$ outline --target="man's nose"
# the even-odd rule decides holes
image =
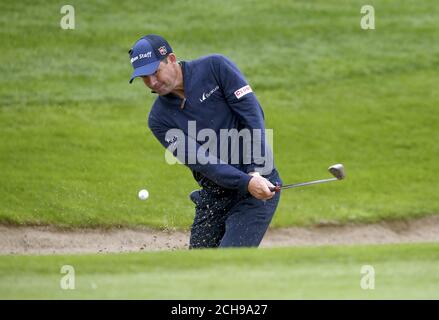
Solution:
[[[146,76],[144,77],[145,81],[145,84],[148,86],[153,87],[155,86],[157,82],[157,78],[153,75],[148,75],[150,76]]]
[[[152,86],[155,86],[157,84],[157,80],[156,76],[152,75],[150,77],[150,82]]]

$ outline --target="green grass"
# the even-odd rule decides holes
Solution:
[[[127,51],[137,38],[146,33],[158,33],[168,38],[178,57],[186,60],[210,53],[224,53],[240,66],[263,105],[268,129],[273,127],[275,160],[284,182],[289,183],[326,177],[326,166],[339,162],[345,163],[348,179],[344,182],[285,192],[274,221],[274,226],[305,225],[325,221],[348,221],[371,222],[383,219],[410,218],[439,212],[438,112],[439,94],[438,89],[439,44],[437,38],[439,7],[437,1],[369,1],[376,11],[376,30],[366,31],[360,29],[360,9],[365,1],[210,1],[138,1],[129,4],[121,1],[70,1],[76,10],[76,30],[63,30],[59,27],[61,2],[57,1],[36,1],[0,2],[0,224],[54,224],[62,226],[127,226],[142,225],[185,228],[191,224],[193,209],[186,195],[197,186],[184,166],[169,166],[164,161],[164,150],[147,130],[147,115],[154,97],[148,93],[140,82],[127,85],[131,71]],[[136,199],[137,191],[146,187],[150,192],[150,199],[144,203]]]
[[[236,249],[163,252],[136,254],[65,256],[0,256],[0,299],[435,299],[439,298],[439,244],[418,244],[412,245],[357,246],[262,249]],[[75,271],[75,290],[61,290],[60,285],[61,278],[66,275],[60,273],[62,265],[72,265]],[[363,290],[360,286],[363,275],[361,269],[363,265],[371,265],[375,272],[375,289]]]

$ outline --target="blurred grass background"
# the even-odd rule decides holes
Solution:
[[[309,247],[300,248],[207,250],[189,250],[169,252],[151,252],[123,254],[52,256],[1,256],[0,261],[0,299],[7,299],[437,299],[439,294],[437,266],[439,262],[439,248],[437,244],[405,244],[401,245]],[[75,290],[61,290],[60,285],[61,279],[67,274],[59,272],[64,264],[74,267]],[[364,276],[374,277],[374,289],[363,290],[360,283],[371,284],[366,280],[362,280]],[[373,267],[373,273],[361,271],[364,265]]]
[[[62,30],[60,26],[62,1],[0,2],[0,224],[54,224],[60,226],[126,226],[145,225],[164,228],[188,228],[192,222],[193,208],[187,196],[197,186],[188,169],[180,165],[170,166],[164,162],[164,150],[147,129],[147,115],[154,98],[140,81],[128,85],[131,68],[127,51],[138,38],[145,34],[156,33],[167,38],[179,59],[188,60],[212,53],[225,54],[235,61],[244,73],[264,108],[267,128],[273,128],[275,161],[285,184],[323,178],[329,165],[340,162],[346,165],[347,181],[284,192],[273,226],[306,225],[324,222],[371,222],[383,219],[410,218],[439,212],[439,147],[438,72],[439,62],[438,21],[439,7],[438,1],[368,1],[375,9],[376,30],[361,30],[360,25],[362,1],[212,1],[92,1],[70,1],[75,8],[76,30]],[[145,203],[137,199],[137,193],[142,187],[149,189],[150,197]]]

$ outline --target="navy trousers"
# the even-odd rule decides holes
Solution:
[[[192,192],[190,197],[196,205],[195,216],[191,229],[190,244],[190,248],[242,247],[258,247],[268,228],[278,204],[280,197],[280,193],[276,193],[272,199],[268,200],[259,200],[255,198],[248,193],[245,195],[239,195],[236,191],[224,189],[216,186],[203,186],[203,189]],[[264,177],[271,181],[274,185],[282,183],[277,171],[274,169],[270,175]]]

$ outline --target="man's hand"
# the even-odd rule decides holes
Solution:
[[[248,186],[248,190],[252,196],[258,199],[263,200],[267,200],[272,198],[275,194],[275,192],[270,191],[269,187],[274,187],[274,185],[268,180],[263,177],[257,172],[253,172],[248,174],[252,176],[252,177],[249,182]]]

